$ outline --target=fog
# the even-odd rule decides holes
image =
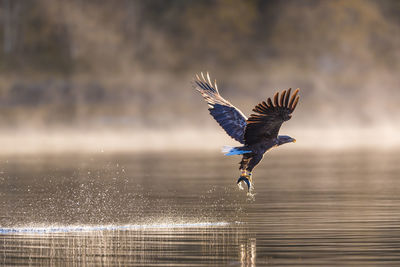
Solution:
[[[0,144],[3,152],[72,151],[135,151],[175,149],[181,150],[192,149],[218,150],[223,144],[235,144],[219,127],[208,114],[207,106],[193,87],[192,80],[196,73],[208,71],[213,79],[217,79],[221,94],[248,115],[256,104],[273,95],[275,91],[290,88],[300,88],[301,99],[292,119],[283,125],[281,132],[294,137],[299,141],[290,148],[340,148],[347,147],[390,148],[399,146],[400,92],[400,3],[396,1],[260,1],[182,1],[100,1],[2,0],[0,4],[0,128]]]

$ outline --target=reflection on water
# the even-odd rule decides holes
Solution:
[[[85,262],[87,264],[126,265],[134,263],[154,265],[154,263],[174,263],[174,266],[198,262],[205,266],[209,265],[227,263],[238,264],[256,261],[251,252],[251,248],[241,230],[236,228],[213,226],[208,227],[158,228],[135,231],[98,231],[82,233],[64,233],[39,235],[7,235],[3,237],[2,247],[8,255],[3,260],[3,264],[13,263],[18,265],[28,261],[31,265],[39,265],[48,264],[55,265],[66,262],[71,263]]]
[[[236,186],[238,158],[229,158],[216,154],[194,154],[92,155],[8,157],[0,158],[0,265],[55,265],[66,262],[72,264],[143,265],[170,264],[174,266],[193,264],[202,266],[223,265],[243,266],[270,265],[395,265],[400,263],[400,178],[400,154],[396,151],[374,151],[297,152],[281,149],[267,155],[254,174],[256,195],[254,200],[248,199],[244,191],[239,191]]]

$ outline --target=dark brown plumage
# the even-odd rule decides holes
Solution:
[[[294,110],[299,100],[299,96],[297,96],[299,89],[295,91],[290,99],[291,88],[287,91],[283,89],[280,99],[278,103],[279,92],[276,92],[274,96],[274,104],[269,97],[267,100],[268,106],[264,101],[257,105],[253,110],[257,114],[251,114],[247,121],[247,124],[244,135],[245,144],[249,145],[260,142],[261,140],[266,139],[276,138],[283,122],[288,120],[291,118],[291,114]]]

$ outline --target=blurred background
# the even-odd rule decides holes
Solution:
[[[205,0],[197,1],[175,0],[126,1],[74,0],[64,1],[42,0],[0,0],[0,144],[3,152],[86,150],[91,151],[181,149],[189,148],[218,150],[223,144],[235,144],[208,115],[207,106],[193,87],[192,80],[196,73],[209,71],[213,79],[217,79],[221,94],[248,115],[255,104],[271,96],[277,90],[301,87],[301,99],[292,120],[284,124],[281,133],[291,135],[297,139],[296,147],[342,147],[347,146],[391,147],[400,145],[398,132],[400,115],[400,2],[395,0],[345,0],[325,1],[317,0],[275,1]]]

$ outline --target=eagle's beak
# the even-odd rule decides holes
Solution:
[[[296,143],[296,139],[292,139],[294,140],[291,142]]]
[[[248,187],[248,191],[250,191],[251,183],[247,177],[245,176],[240,176],[237,182],[237,184],[241,187],[239,188],[243,189],[240,184],[243,180],[247,185]]]

